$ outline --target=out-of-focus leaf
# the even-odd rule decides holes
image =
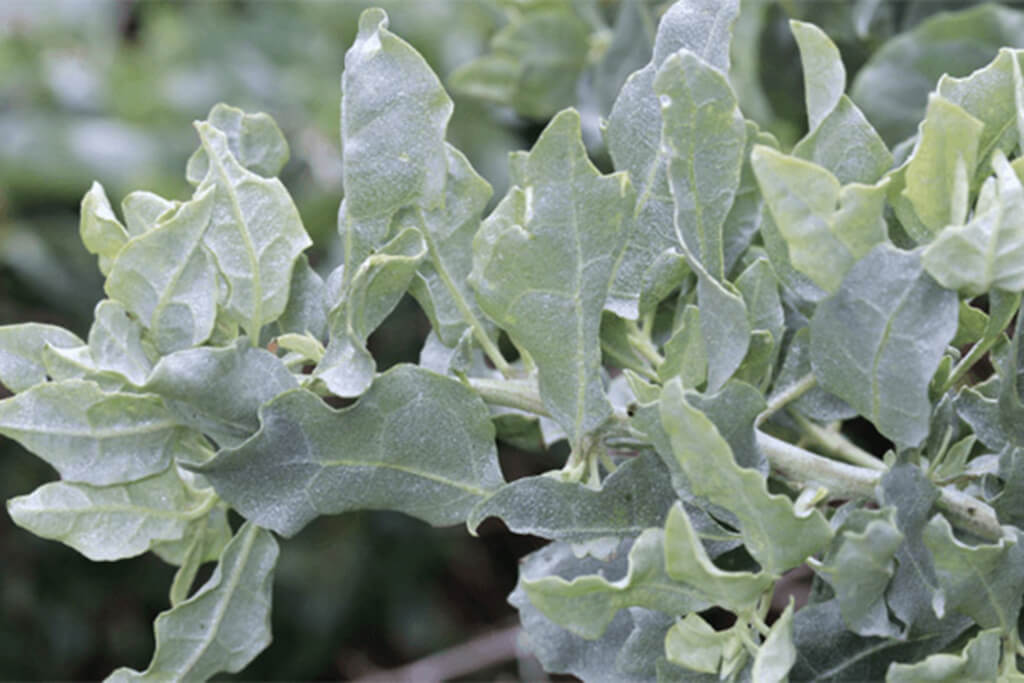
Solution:
[[[184,440],[190,436],[190,430],[180,425],[158,396],[148,394],[105,392],[94,382],[74,380],[41,384],[13,397],[0,402],[0,433],[21,443],[24,447],[55,467],[65,480],[101,486],[136,480],[165,470],[174,456],[189,454]]]
[[[851,90],[852,96],[890,145],[912,136],[921,118],[929,95],[943,74],[962,77],[987,64],[1002,46],[1024,47],[1024,15],[1020,11],[994,4],[986,4],[958,12],[937,14],[909,31],[888,41],[858,72]]]
[[[271,533],[247,521],[226,547],[210,579],[190,598],[158,616],[155,623],[156,652],[144,673],[121,667],[106,680],[114,683],[125,681],[205,680],[220,672],[238,672],[252,661],[270,642],[270,611],[272,578],[279,551],[278,545]]]
[[[490,52],[460,67],[450,77],[451,87],[457,92],[511,106],[519,113],[532,118],[545,119],[576,102],[578,80],[585,66],[590,48],[590,28],[571,3],[536,3],[520,7],[510,14],[510,21],[491,39]]]
[[[74,334],[57,326],[35,323],[25,323],[0,327],[0,383],[12,392],[19,393],[45,381],[48,376],[42,353],[48,346],[56,348],[71,348],[83,346],[84,342]]]
[[[956,332],[957,299],[955,294],[938,286],[923,270],[919,252],[904,252],[882,243],[851,268],[837,292],[818,306],[810,324],[811,360],[815,376],[825,389],[845,400],[887,437],[901,444],[910,446],[919,444],[928,433],[931,407],[927,392],[929,383],[947,345]]]
[[[224,450],[200,469],[224,499],[250,520],[288,537],[296,533],[316,516],[358,509],[396,509],[439,526],[463,522],[473,508],[502,485],[489,413],[477,395],[457,381],[411,366],[400,365],[379,376],[357,404],[340,412],[330,408],[313,393],[300,388],[281,394],[260,408],[260,431],[238,447]]]
[[[585,435],[603,423],[612,412],[601,383],[599,334],[601,313],[615,274],[615,266],[625,244],[635,193],[624,173],[602,177],[587,157],[580,138],[579,115],[570,109],[552,120],[530,153],[517,153],[512,159],[514,187],[483,224],[474,241],[474,264],[469,279],[481,308],[509,334],[513,341],[528,352],[538,368],[540,393],[546,408],[568,435],[573,449],[579,448]]]

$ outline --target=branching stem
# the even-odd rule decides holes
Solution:
[[[795,412],[791,412],[790,416],[795,420],[804,434],[811,442],[832,455],[852,464],[862,467],[882,471],[887,469],[883,462],[870,453],[858,447],[840,433],[820,426]]]
[[[758,445],[768,458],[773,471],[795,484],[824,486],[829,492],[830,498],[874,498],[883,473],[876,467],[855,466],[827,458],[760,431],[756,431]],[[951,487],[940,489],[940,496],[936,504],[956,526],[987,540],[995,541],[1003,537],[1003,532],[993,509],[987,504]],[[468,383],[488,403],[516,408],[542,416],[548,415],[533,383],[516,380],[497,380],[471,378]]]
[[[766,407],[757,417],[755,425],[759,426],[769,417],[783,408],[787,405],[795,401],[817,385],[816,379],[813,373],[807,373],[784,391],[769,401]]]

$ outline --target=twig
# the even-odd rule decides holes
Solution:
[[[481,635],[451,648],[431,655],[402,667],[379,672],[357,679],[357,683],[434,683],[468,675],[517,658],[518,625]]]

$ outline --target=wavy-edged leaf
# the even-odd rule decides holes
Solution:
[[[95,181],[81,201],[79,233],[83,244],[89,252],[98,256],[100,270],[104,275],[108,274],[114,259],[129,238],[128,232],[115,215],[102,185]]]
[[[217,267],[202,242],[209,225],[215,201],[213,189],[206,188],[189,201],[178,206],[173,213],[166,214],[159,224],[148,232],[132,238],[118,254],[105,285],[105,290],[110,297],[124,305],[146,328],[159,353],[167,353],[197,345],[207,339],[213,331],[217,310]]]
[[[180,351],[164,357],[157,363],[143,389],[163,397],[170,408],[185,424],[190,424],[213,438],[222,446],[236,446],[259,430],[258,410],[261,405],[282,393],[299,386],[297,380],[278,358],[264,349],[253,347],[247,338],[241,337],[231,346],[221,348],[205,347]]]
[[[724,571],[715,566],[707,554],[681,502],[677,502],[669,511],[665,526],[665,570],[669,577],[694,588],[706,601],[734,612],[740,612],[752,608],[769,587],[773,585],[774,579],[769,573],[763,572]]]
[[[724,74],[684,48],[667,59],[659,69],[652,85],[660,100],[663,125],[661,142],[665,147],[668,181],[675,208],[674,223],[678,242],[717,281],[724,277],[723,225],[737,192],[744,160],[747,130],[735,96]]]
[[[789,25],[798,47],[802,64],[806,105],[810,130],[814,131],[837,105],[845,90],[846,82],[846,73],[838,49],[824,31],[812,24],[791,19]]]
[[[289,151],[286,139],[272,117],[265,113],[248,114],[240,109],[219,103],[212,108],[207,117],[206,122],[224,134],[231,156],[243,167],[261,176],[270,177],[277,176],[289,158]],[[201,184],[210,172],[210,156],[205,146],[200,146],[189,159],[185,175],[193,185]]]
[[[942,653],[931,655],[920,661],[912,664],[893,663],[886,673],[886,683],[917,683],[924,681],[939,683],[959,683],[963,681],[993,681],[999,679],[999,666],[1001,659],[1001,634],[997,628],[980,632],[971,639],[959,654]]]
[[[474,509],[466,522],[471,530],[475,529],[489,516],[499,517],[512,532],[578,543],[604,538],[634,536],[647,528],[662,526],[674,495],[664,468],[653,455],[642,455],[623,463],[603,483],[601,489],[595,490],[574,482],[566,482],[556,478],[540,476],[522,478],[504,486]]]
[[[106,680],[112,683],[127,681],[205,680],[220,672],[238,672],[252,661],[271,641],[270,616],[272,579],[279,552],[278,545],[272,534],[250,522],[246,522],[226,547],[211,577],[192,597],[158,616],[154,625],[156,650],[148,668],[141,672],[121,667]]]
[[[548,618],[530,602],[523,587],[523,581],[556,575],[567,579],[600,571],[622,574],[626,568],[626,554],[630,541],[625,541],[620,548],[620,552],[610,564],[599,561],[589,556],[577,557],[568,543],[554,542],[523,558],[520,565],[520,578],[508,601],[519,612],[524,647],[536,656],[546,671],[554,673],[570,673],[584,680],[610,683],[622,680],[635,680],[634,676],[626,676],[619,663],[623,656],[622,652],[633,633],[648,622],[650,617],[666,617],[660,613],[635,608],[620,610],[598,640],[589,640],[567,630]]]
[[[609,309],[624,318],[635,319],[638,315],[645,272],[661,253],[678,244],[673,218],[675,212],[668,184],[665,149],[662,138],[662,116],[660,99],[654,90],[654,80],[659,69],[670,56],[685,48],[709,65],[724,73],[728,71],[731,28],[739,13],[739,0],[686,0],[674,4],[666,11],[659,24],[651,62],[627,79],[613,107],[603,136],[616,169],[628,171],[637,191],[637,201],[634,208],[635,227],[624,251],[607,304]]]
[[[926,525],[923,532],[924,543],[932,555],[939,584],[943,590],[945,608],[966,614],[983,628],[998,628],[1004,633],[1016,627],[1024,593],[1024,550],[1020,546],[1020,531],[1004,537],[994,544],[970,546],[954,537],[952,528],[944,516],[936,515]]]
[[[928,396],[928,386],[946,347],[956,332],[958,309],[956,294],[940,287],[923,269],[919,252],[905,252],[881,243],[850,269],[837,292],[819,305],[810,323],[811,361],[815,376],[823,388],[845,400],[887,437],[903,445],[918,445],[928,433],[931,405]]]
[[[194,433],[179,424],[159,396],[148,394],[105,392],[93,381],[71,380],[46,383],[0,402],[0,433],[15,440],[56,468],[64,480],[101,486],[136,480],[165,470],[175,455],[186,455],[190,452],[184,441]]]
[[[619,610],[631,607],[644,607],[672,614],[683,614],[704,609],[709,605],[690,587],[666,577],[663,541],[663,532],[659,529],[647,529],[639,536],[629,552],[629,563],[626,575],[617,580],[610,580],[602,574],[577,576],[570,581],[558,576],[545,576],[535,579],[525,579],[520,582],[531,603],[550,619],[573,633],[592,640],[601,637]]]
[[[149,550],[157,543],[179,540],[196,518],[207,514],[207,501],[214,494],[210,490],[203,495],[186,486],[173,466],[159,474],[133,482],[102,487],[60,481],[43,485],[30,494],[10,499],[7,504],[8,512],[15,523],[40,537],[61,541],[94,561],[111,561],[137,556]]]
[[[387,30],[388,16],[383,10],[372,8],[361,13],[357,37],[345,57],[345,67],[342,77],[341,132],[346,215],[356,221],[378,217],[388,217],[403,206],[416,205],[431,209],[443,202],[446,172],[445,130],[452,111],[452,103],[437,77],[423,59],[410,45]],[[362,257],[347,261],[354,269]]]
[[[975,214],[965,226],[953,225],[946,227],[923,252],[922,261],[927,272],[946,288],[961,291],[968,296],[976,296],[994,288],[1012,292],[1024,292],[1024,186],[1002,152],[997,150],[991,158],[996,174],[994,185],[996,198],[986,211]]]
[[[366,340],[401,300],[427,252],[422,233],[417,228],[406,228],[378,250],[361,262],[355,274],[346,281],[346,266],[342,265],[330,276],[327,285],[329,299],[336,302],[328,313],[329,341],[323,357],[314,372],[314,376],[321,380],[333,394],[344,397],[358,397],[371,385],[376,369],[376,361],[366,348]]]
[[[482,328],[482,315],[467,281],[473,265],[473,239],[479,227],[483,211],[492,193],[491,187],[473,168],[464,155],[449,144],[446,148],[448,163],[448,176],[444,203],[440,208],[415,211],[412,222],[422,233],[428,252],[410,288],[410,292],[420,303],[431,322],[432,328],[445,345],[454,346],[468,325],[479,329],[478,334],[487,334]]]
[[[134,237],[145,233],[155,226],[171,211],[180,204],[166,199],[154,193],[146,191],[134,191],[125,196],[122,202],[121,207],[124,218],[124,225],[130,237]]]
[[[89,332],[88,345],[92,358],[99,369],[118,373],[135,385],[143,385],[152,368],[152,363],[143,346],[142,337],[144,331],[140,323],[129,315],[127,311],[120,303],[110,300],[103,300],[97,305],[94,312],[94,322]]]
[[[551,121],[530,153],[514,153],[512,160],[514,186],[481,227],[474,241],[474,264],[469,279],[482,309],[507,332],[513,341],[528,352],[537,366],[540,391],[546,409],[568,434],[573,449],[579,448],[585,435],[603,423],[612,413],[600,377],[601,349],[599,335],[601,315],[630,226],[634,194],[626,174],[602,176],[589,160],[580,137],[580,121],[578,113],[568,109]]]
[[[736,514],[746,548],[768,573],[779,575],[787,569],[803,563],[807,557],[823,548],[833,535],[822,514],[815,509],[800,516],[789,499],[782,495],[769,493],[763,476],[755,470],[740,467],[735,461],[731,448],[708,417],[690,405],[684,394],[681,382],[676,379],[668,383],[663,391],[659,408],[662,425],[670,440],[672,449],[679,464],[688,477],[693,493]]]
[[[753,149],[751,160],[767,204],[788,247],[790,261],[795,268],[806,275],[817,285],[830,292],[836,291],[848,270],[874,246],[886,239],[887,233],[883,212],[886,196],[884,182],[876,185],[851,184],[843,187],[832,173],[814,163],[782,154],[766,146],[758,146]]]
[[[206,163],[206,173],[197,188],[197,192],[212,191],[213,205],[209,227],[204,236],[204,243],[213,255],[219,270],[228,283],[227,297],[220,305],[233,322],[238,324],[252,337],[258,337],[261,327],[277,319],[286,308],[294,264],[300,253],[312,244],[290,195],[278,178],[267,178],[247,169],[236,156],[228,135],[216,126],[215,120],[196,123]],[[246,152],[244,145],[237,153]]]
[[[70,348],[81,347],[84,343],[78,336],[58,326],[36,323],[24,323],[15,325],[0,326],[0,384],[14,393],[22,392],[47,380],[47,371],[43,356],[44,349],[48,347],[59,348]]]
[[[844,519],[829,551],[815,568],[819,575],[830,584],[835,592],[844,620],[853,632],[865,636],[897,637],[901,631],[890,621],[884,597],[889,583],[895,572],[894,556],[904,542],[904,535],[897,527],[893,507],[882,510],[857,509]]]
[[[292,536],[316,516],[358,509],[387,509],[401,511],[439,526],[463,522],[475,506],[503,484],[496,457],[493,428],[487,408],[475,394],[459,382],[413,366],[400,365],[380,375],[356,405],[341,411],[332,410],[314,393],[301,388],[283,393],[260,408],[261,431],[238,447],[221,451],[212,461],[199,468],[221,496],[246,517],[283,535]]]
[[[928,242],[947,225],[961,223],[965,217],[968,186],[978,162],[978,153],[984,124],[959,106],[938,95],[932,95],[929,99],[926,115],[921,124],[919,138],[905,169],[905,187],[900,195],[908,200],[918,220],[904,222],[904,227],[918,243]]]

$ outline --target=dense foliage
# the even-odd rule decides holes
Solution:
[[[150,553],[177,566],[168,609],[155,621],[156,651],[146,671],[119,669],[112,679],[200,679],[245,667],[268,643],[271,585],[280,536],[292,537],[317,516],[363,509],[394,509],[438,526],[500,518],[511,530],[553,541],[524,560],[511,602],[519,611],[527,643],[547,670],[593,680],[986,680],[1018,676],[1019,621],[1024,583],[1020,475],[1024,450],[1020,303],[1024,282],[1024,51],[1007,47],[969,76],[938,78],[931,59],[907,58],[972,36],[985,45],[1011,43],[1021,16],[994,5],[937,17],[881,47],[846,92],[846,70],[834,42],[811,22],[789,24],[801,56],[808,132],[793,143],[762,117],[766,94],[749,89],[753,68],[730,43],[758,11],[720,0],[680,0],[660,14],[653,5],[625,2],[613,28],[592,32],[583,3],[525,2],[486,54],[452,76],[453,86],[550,120],[531,150],[509,157],[509,190],[490,213],[491,187],[446,137],[453,103],[423,57],[389,30],[383,10],[364,12],[342,76],[341,140],[344,198],[337,218],[343,263],[322,279],[303,254],[312,243],[279,174],[289,155],[285,137],[271,118],[218,104],[195,128],[201,143],[186,165],[192,196],[181,202],[140,190],[125,197],[118,217],[99,183],[82,200],[81,237],[107,279],[87,339],[54,325],[31,323],[0,327],[0,380],[14,395],[0,402],[0,431],[52,465],[62,478],[7,503],[15,523],[99,561]],[[433,327],[416,364],[379,371],[366,341],[408,292],[418,301]],[[498,464],[496,439],[535,449],[565,440],[570,453],[563,467],[507,483]],[[842,427],[866,420],[892,448],[868,453],[845,436]],[[816,575],[807,604],[773,598],[804,565]],[[599,130],[613,173],[598,171],[583,141],[599,133],[594,111],[609,111]],[[626,49],[651,18],[661,14],[652,48],[640,57]],[[885,20],[877,2],[852,3],[858,31]],[[207,561],[217,566],[199,587],[195,577]],[[246,520],[232,529],[229,508]]]

